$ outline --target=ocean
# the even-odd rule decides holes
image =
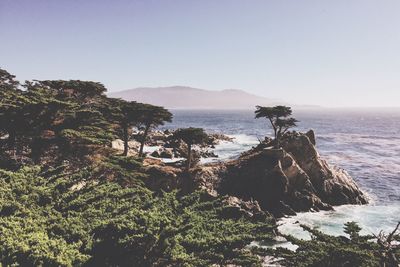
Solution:
[[[343,234],[343,224],[348,221],[357,221],[365,234],[377,233],[381,230],[388,231],[392,230],[400,219],[400,110],[380,109],[363,110],[359,109],[315,109],[293,111],[293,116],[299,120],[298,127],[294,130],[303,131],[313,129],[316,134],[317,148],[321,156],[330,163],[346,170],[353,178],[370,199],[370,204],[363,206],[347,205],[335,207],[335,211],[313,212],[300,213],[295,216],[281,219],[279,228],[282,232],[305,238],[309,236],[294,222],[298,221],[318,228],[327,233],[337,235]],[[201,127],[209,132],[222,133],[235,138],[233,143],[224,142],[216,147],[215,152],[220,157],[202,160],[205,162],[223,160],[234,158],[244,151],[256,145],[265,136],[271,136],[272,131],[266,119],[254,119],[254,111],[186,110],[173,110],[174,117],[173,122],[165,125],[163,129],[174,129],[184,127]]]

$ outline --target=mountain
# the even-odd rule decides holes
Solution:
[[[158,87],[154,88],[148,87],[144,87],[117,92],[109,93],[110,97],[120,98],[131,101],[133,100],[139,102],[162,106],[172,109],[252,109],[257,105],[271,105],[284,104],[283,102],[251,94],[241,90],[231,89],[216,91],[180,86],[175,86],[171,87]]]

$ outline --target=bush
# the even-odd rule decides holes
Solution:
[[[43,172],[40,167],[25,167],[16,172],[0,170],[0,262],[5,265],[72,266],[90,265],[95,266],[208,266],[214,263],[218,264],[239,262],[246,265],[258,264],[260,260],[246,249],[246,245],[252,241],[272,238],[273,221],[253,221],[243,218],[237,219],[224,217],[222,212],[224,208],[221,199],[208,198],[202,191],[180,198],[174,192],[155,197],[151,191],[137,183],[132,188],[126,188],[115,182],[95,180],[94,171],[89,168],[80,170],[74,173],[65,173],[65,168],[51,169]],[[111,163],[131,167],[135,164],[122,159],[114,158]]]

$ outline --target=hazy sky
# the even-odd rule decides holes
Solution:
[[[142,86],[157,86],[184,85],[212,90],[230,88],[243,89],[252,93],[293,103],[333,106],[400,106],[400,0],[337,0],[333,1],[281,0],[268,1],[234,0],[181,0],[104,1],[76,0],[0,0],[0,66],[17,75],[20,80],[31,79],[71,79],[94,80],[104,83],[110,91],[114,91]]]

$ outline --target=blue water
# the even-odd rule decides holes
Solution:
[[[283,219],[281,230],[300,236],[304,234],[297,225],[292,223],[297,220],[320,228],[332,234],[342,234],[343,223],[347,221],[358,221],[366,233],[376,232],[382,229],[387,231],[393,228],[396,222],[400,220],[400,110],[386,110],[382,109],[362,110],[313,109],[307,110],[294,111],[294,115],[300,122],[296,130],[303,131],[314,129],[317,139],[317,148],[322,157],[330,163],[338,166],[348,171],[364,192],[368,194],[371,199],[370,204],[366,206],[345,206],[339,207],[333,212],[303,213],[291,218]],[[210,132],[223,133],[235,137],[235,143],[224,143],[217,147],[215,151],[219,156],[219,160],[237,157],[240,153],[257,144],[259,139],[272,133],[267,121],[262,119],[254,119],[254,111],[188,111],[179,110],[173,111],[174,119],[172,123],[165,125],[165,128],[194,127],[201,127]]]

